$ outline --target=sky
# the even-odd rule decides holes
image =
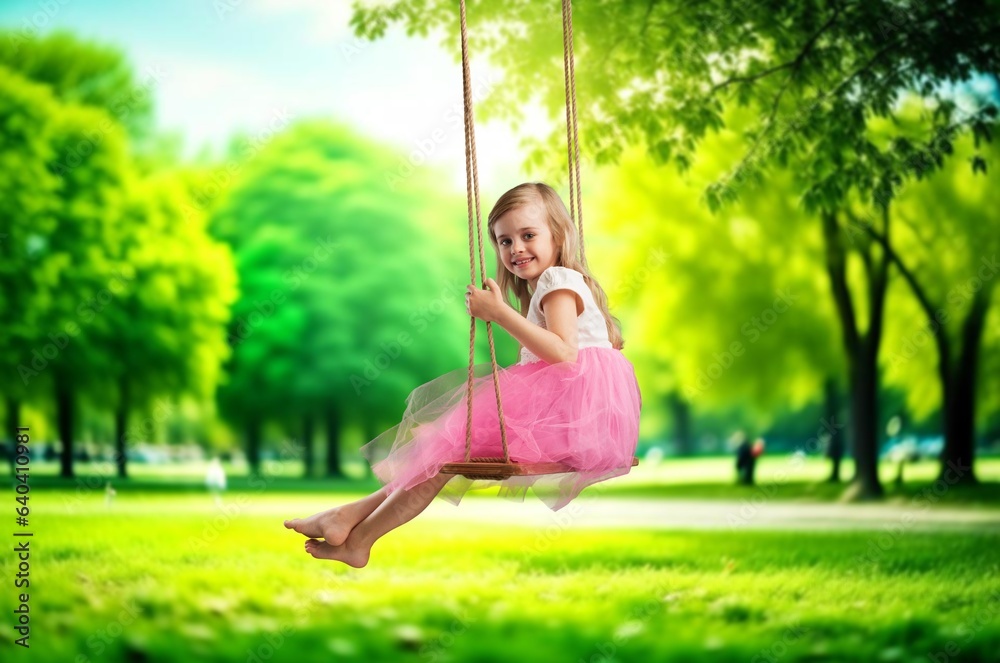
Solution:
[[[465,183],[459,31],[455,27],[452,52],[442,46],[441,34],[427,38],[409,37],[396,26],[381,39],[373,42],[357,39],[350,29],[351,0],[135,0],[126,3],[102,0],[0,0],[0,26],[42,34],[65,28],[82,37],[114,45],[124,50],[154,94],[158,128],[182,133],[189,157],[207,144],[219,150],[236,130],[260,137],[299,118],[321,116],[349,124],[364,135],[400,150],[400,167],[440,166],[448,175],[447,185],[464,193]],[[522,172],[521,137],[544,134],[548,124],[540,110],[533,109],[516,134],[504,123],[475,124],[481,189],[498,193],[531,176]],[[500,90],[501,77],[473,55],[474,103]]]

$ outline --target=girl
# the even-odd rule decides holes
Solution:
[[[499,482],[438,473],[445,463],[464,460],[466,440],[466,400],[468,367],[454,370],[412,391],[402,421],[360,449],[384,486],[369,497],[304,518],[285,521],[285,526],[309,537],[304,546],[313,557],[341,561],[358,568],[366,566],[374,541],[417,516],[437,494],[456,504],[469,489],[500,484],[500,495],[522,501],[528,486],[554,511],[563,507],[588,485],[628,473],[637,444],[641,397],[633,367],[621,352],[623,342],[616,319],[609,315],[605,293],[577,258],[577,232],[565,206],[553,188],[541,183],[524,183],[502,195],[488,216],[489,237],[498,258],[498,281],[488,278],[485,290],[467,285],[466,310],[474,317],[499,324],[521,343],[519,363],[499,370],[501,392],[510,458],[519,462],[564,462],[575,471],[552,475],[510,477]],[[474,365],[472,457],[500,457],[502,453],[491,364]],[[517,311],[508,304],[504,293],[512,293],[520,305]]]

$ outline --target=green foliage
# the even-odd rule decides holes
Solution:
[[[229,307],[237,296],[235,268],[229,247],[208,236],[205,217],[192,212],[187,192],[175,174],[166,172],[133,183],[123,222],[127,235],[121,246],[129,286],[108,313],[110,321],[106,342],[115,349],[113,374],[121,388],[127,384],[132,405],[147,406],[158,396],[190,394],[202,402],[210,402],[220,378],[221,364],[230,356],[224,333],[230,316]]]
[[[12,360],[11,373],[19,374],[21,387],[30,389],[35,396],[55,373],[75,376],[90,384],[106,370],[109,358],[98,341],[98,330],[106,321],[97,314],[111,291],[119,268],[118,247],[121,240],[121,215],[128,173],[124,135],[100,108],[59,104],[46,90],[9,71],[6,80],[8,105],[4,110],[5,125],[12,127],[6,138],[11,150],[4,150],[11,167],[4,169],[5,187],[16,187],[22,177],[37,177],[36,182],[9,196],[14,208],[8,212],[10,235],[3,244],[10,259],[3,291],[10,294],[11,307],[5,311],[6,319],[21,318],[11,325]],[[20,138],[17,132],[32,133],[31,139]]]
[[[150,114],[149,98],[135,82],[128,62],[120,52],[58,33],[42,39],[16,34],[2,41],[0,62],[9,62],[16,70],[0,64],[0,138],[4,163],[0,173],[3,225],[0,274],[0,366],[19,379],[4,386],[5,395],[44,408],[54,382],[75,395],[78,389],[96,409],[146,407],[158,398],[180,398],[187,392],[204,401],[212,395],[225,352],[224,331],[235,289],[232,260],[225,248],[209,239],[202,216],[186,214],[187,193],[180,180],[166,171],[154,174],[131,158],[129,129],[136,138]]]
[[[319,121],[298,123],[275,138],[244,166],[239,179],[211,215],[214,232],[235,246],[242,296],[234,307],[230,338],[234,348],[229,381],[221,397],[230,415],[240,420],[251,412],[289,422],[302,416],[331,410],[369,421],[390,421],[401,414],[405,396],[414,386],[461,364],[467,331],[463,331],[462,293],[465,285],[462,206],[456,201],[434,193],[434,186],[420,173],[398,183],[390,177],[397,155],[358,137],[346,128]]]
[[[785,410],[822,399],[822,381],[843,371],[838,339],[828,331],[835,322],[822,273],[815,268],[822,260],[822,243],[817,228],[807,222],[792,196],[791,176],[777,174],[762,188],[744,182],[739,203],[714,214],[698,201],[704,184],[726,168],[726,159],[740,139],[736,131],[726,131],[708,140],[686,175],[680,176],[636,150],[628,150],[617,167],[601,169],[591,209],[600,220],[601,245],[615,248],[594,253],[595,264],[605,261],[620,286],[610,288],[613,306],[621,307],[645,397],[655,402],[675,391],[702,413],[738,410],[732,424],[764,428]],[[726,124],[738,126],[747,119],[733,113]]]
[[[655,160],[671,159],[683,170],[692,164],[699,142],[725,125],[725,108],[733,104],[750,108],[756,114],[733,176],[755,178],[774,165],[794,164],[805,185],[804,205],[810,210],[835,208],[852,189],[869,198],[883,199],[903,179],[914,177],[911,158],[914,152],[937,155],[930,167],[941,167],[948,143],[966,126],[980,139],[989,137],[996,114],[996,100],[981,99],[976,109],[957,109],[950,86],[1000,69],[1000,4],[968,0],[947,3],[898,3],[891,0],[843,3],[719,0],[708,2],[607,2],[575,3],[573,14],[582,150],[600,164],[618,159],[627,145],[643,145]],[[502,3],[471,3],[468,14],[471,53],[487,58],[505,71],[504,94],[494,95],[478,107],[485,117],[521,117],[529,100],[537,100],[557,119],[564,105],[559,4],[520,0]],[[453,1],[396,0],[375,5],[356,5],[352,23],[358,36],[380,38],[389,24],[400,22],[409,32],[440,32],[443,43],[456,52],[457,14]],[[915,89],[933,102],[936,112],[928,120],[924,138],[905,149],[875,152],[865,132],[870,118],[889,116],[900,93]],[[565,132],[559,126],[535,153],[536,162],[554,163]],[[732,190],[715,187],[709,190],[713,206],[731,199]]]
[[[156,82],[158,73],[153,71],[146,72],[150,78],[140,83],[128,58],[120,49],[103,44],[84,40],[70,33],[58,31],[42,36],[27,34],[21,31],[0,32],[0,65],[15,70],[30,80],[47,85],[59,100],[65,103],[102,108],[135,139],[150,137],[153,110],[151,86]]]
[[[0,112],[5,128],[0,134],[0,216],[3,220],[0,240],[0,308],[0,362],[6,375],[16,376],[16,367],[30,352],[38,331],[39,319],[51,305],[52,275],[37,268],[42,261],[40,254],[48,236],[56,231],[56,189],[59,181],[46,166],[55,158],[52,137],[58,106],[47,89],[24,79],[11,70],[0,67]],[[6,394],[24,396],[26,384],[20,379],[9,379],[5,388]]]
[[[976,148],[976,138],[968,132],[958,136],[951,150],[953,155],[939,168],[898,190],[892,212],[895,223],[893,242],[896,252],[917,280],[934,313],[932,319],[918,303],[901,275],[897,272],[892,308],[894,314],[888,319],[885,351],[886,379],[891,384],[907,387],[908,406],[916,416],[925,417],[941,406],[941,383],[920,378],[938,371],[938,352],[928,333],[939,324],[949,340],[950,360],[955,363],[970,344],[963,331],[975,298],[984,297],[994,312],[1000,302],[1000,262],[1000,236],[993,211],[1000,208],[1000,199],[993,177],[968,167],[981,154],[992,165],[1000,164],[1000,146],[995,141]],[[980,424],[1000,406],[997,395],[996,372],[988,369],[1000,355],[1000,346],[996,342],[996,317],[986,323],[983,341],[977,345],[983,364],[977,375]],[[927,112],[913,98],[890,128],[887,122],[873,127],[873,136],[883,141],[894,133],[918,133],[921,129],[920,115]],[[870,223],[870,210],[856,205],[858,224],[848,229],[851,239],[858,242],[868,239],[865,226]]]

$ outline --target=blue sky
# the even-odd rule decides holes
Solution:
[[[237,129],[255,134],[301,117],[321,115],[350,124],[371,138],[399,147],[402,167],[408,158],[445,168],[451,186],[464,192],[464,158],[462,124],[453,120],[461,117],[461,72],[456,57],[460,42],[456,25],[453,53],[442,48],[440,37],[410,38],[396,28],[376,42],[359,41],[350,31],[350,0],[191,0],[112,2],[105,0],[3,0],[0,4],[0,25],[6,28],[29,29],[43,34],[58,28],[123,48],[154,92],[158,126],[183,133],[190,155],[205,143],[218,147]],[[508,126],[476,124],[481,188],[498,192],[531,175],[522,173],[519,139]],[[483,97],[500,89],[499,74],[473,59],[473,78]],[[520,131],[543,132],[546,121],[535,111]]]

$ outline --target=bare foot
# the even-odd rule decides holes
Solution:
[[[362,568],[367,565],[370,555],[370,548],[356,547],[353,542],[340,545],[332,545],[326,542],[310,539],[305,542],[305,550],[315,558],[340,561],[356,568]]]
[[[284,521],[284,526],[308,537],[316,539],[322,538],[328,543],[334,546],[342,545],[357,522],[344,513],[339,506],[326,511],[318,513],[306,518],[297,518]]]

